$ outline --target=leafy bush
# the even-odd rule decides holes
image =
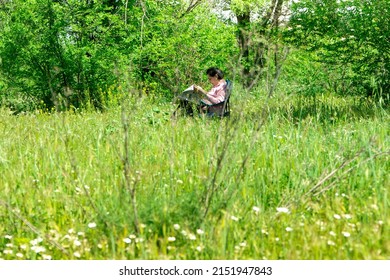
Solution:
[[[1,58],[0,69],[8,86],[30,98],[43,101],[47,108],[65,109],[71,106],[81,107],[85,102],[90,102],[96,107],[100,107],[102,102],[100,93],[116,83],[116,77],[113,70],[120,56],[121,42],[126,30],[119,27],[120,17],[113,13],[109,12],[103,4],[99,5],[82,1],[71,0],[66,3],[46,0],[33,0],[23,1],[17,0],[2,5],[0,11],[2,19],[0,26],[0,54]]]
[[[390,52],[388,46],[388,39],[390,35],[389,22],[390,2],[385,0],[373,1],[361,1],[357,0],[345,1],[296,1],[292,6],[292,15],[290,21],[290,26],[286,32],[287,41],[313,52],[318,56],[317,60],[337,68],[343,81],[350,81],[350,86],[347,93],[356,93],[362,95],[375,95],[379,97],[389,97],[390,83]]]
[[[131,54],[132,65],[140,65],[138,76],[138,80],[143,80],[144,92],[154,92],[171,98],[173,93],[181,91],[195,82],[205,81],[205,71],[208,67],[217,66],[229,73],[232,67],[231,63],[238,54],[238,48],[235,36],[235,27],[225,24],[212,14],[208,6],[201,6],[193,12],[184,14],[183,5],[178,4],[162,6],[156,4],[148,7],[148,11],[145,17],[144,27],[140,35],[142,39],[142,45]]]
[[[104,108],[108,98],[113,97],[115,104],[119,98],[114,95],[121,95],[125,90],[129,93],[135,89],[140,93],[156,94],[171,98],[173,92],[180,91],[190,83],[198,82],[204,78],[204,70],[211,66],[218,66],[225,70],[229,69],[232,59],[237,52],[234,27],[223,24],[212,13],[209,5],[203,5],[190,13],[186,13],[187,2],[151,1],[120,3],[100,3],[71,0],[67,1],[31,0],[26,1],[16,0],[0,4],[0,15],[2,19],[0,25],[0,70],[7,86],[29,98],[43,102],[47,108],[66,109],[73,107],[81,108],[86,107]],[[122,84],[122,90],[115,90],[118,84]]]

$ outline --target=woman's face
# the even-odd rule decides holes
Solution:
[[[219,80],[217,75],[213,76],[209,76],[208,74],[208,79],[210,83],[214,86],[218,85],[219,84]]]

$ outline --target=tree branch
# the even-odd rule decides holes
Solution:
[[[204,1],[202,0],[191,0],[188,7],[185,12],[181,14],[179,18],[185,17],[184,16],[192,11],[199,5]]]

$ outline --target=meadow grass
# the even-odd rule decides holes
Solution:
[[[293,96],[276,96],[270,99],[235,90],[231,118],[221,119],[179,117],[171,120],[173,105],[145,98],[127,101],[122,108],[111,108],[103,112],[74,112],[47,114],[31,113],[14,116],[4,109],[0,112],[1,141],[0,146],[0,259],[390,259],[389,201],[389,111],[373,102],[327,95],[308,100]],[[124,174],[124,162],[128,168],[128,178]],[[126,160],[125,146],[129,152]]]

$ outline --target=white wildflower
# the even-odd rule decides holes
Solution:
[[[347,214],[345,214],[344,217],[346,219],[350,219],[353,217],[351,215]]]
[[[340,215],[336,214],[334,214],[333,218],[334,216],[334,218],[339,220],[341,217]]]
[[[332,236],[336,236],[336,233],[332,231],[331,231],[328,233]]]
[[[34,246],[39,244],[39,243],[43,241],[43,239],[39,237],[38,238],[30,241],[30,244]]]
[[[21,253],[17,253],[16,255],[18,258],[22,258],[25,256]]]
[[[173,242],[177,239],[174,237],[168,237],[168,241],[171,242]]]
[[[286,227],[285,231],[286,230],[288,232],[290,232],[294,230],[290,227]]]
[[[231,219],[234,221],[238,221],[240,219],[234,216],[231,216]]]
[[[10,235],[5,235],[4,238],[7,239],[11,240],[13,237]]]
[[[44,247],[40,246],[32,246],[31,249],[32,250],[36,253],[38,254],[39,253],[45,252],[46,250]]]
[[[328,239],[327,244],[330,246],[334,246],[335,244],[333,241],[329,240]]]
[[[348,238],[349,236],[350,238],[350,233],[348,232],[342,232],[343,236]]]
[[[196,230],[197,234],[202,235],[204,234],[204,231],[201,229],[197,229],[197,232]]]
[[[174,224],[173,226],[175,230],[179,230],[180,229],[180,225],[178,224]]]
[[[9,254],[9,255],[13,254],[13,250],[7,249],[6,249],[2,252],[7,255]]]
[[[81,254],[80,253],[76,251],[76,252],[73,253],[73,254],[76,258],[80,258],[81,256]]]
[[[123,241],[124,242],[128,244],[132,243],[131,242],[131,239],[129,238],[124,238]]]
[[[258,213],[260,210],[260,208],[256,206],[255,206],[251,209],[256,213]]]
[[[196,236],[195,235],[191,233],[190,235],[189,233],[189,239],[192,240],[196,240]]]
[[[372,209],[377,210],[379,209],[377,205],[376,204],[372,204],[371,207]]]
[[[88,227],[92,229],[92,228],[96,228],[97,224],[96,226],[96,223],[92,222],[88,224]]]
[[[275,209],[278,211],[276,212],[283,213],[289,213],[289,209],[284,207],[279,207]]]
[[[136,235],[132,234],[130,234],[129,237],[131,239],[135,239],[136,237]]]
[[[77,240],[74,240],[73,244],[75,244],[73,245],[77,247],[82,245],[82,244],[79,240],[75,239]]]
[[[45,260],[51,260],[52,258],[52,256],[44,254],[42,254],[42,258]]]

